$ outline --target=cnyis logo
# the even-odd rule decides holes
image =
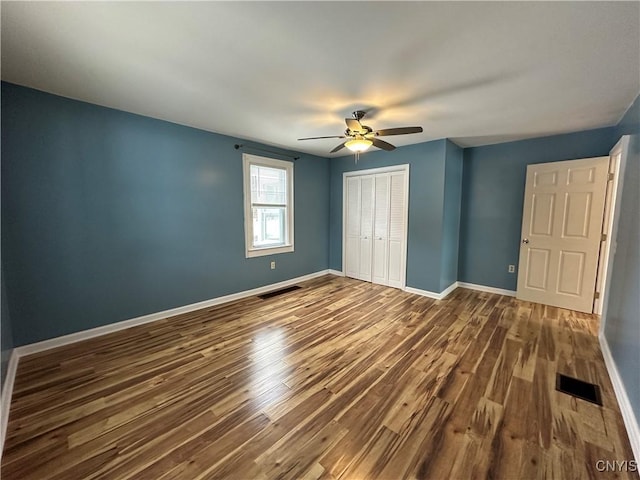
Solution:
[[[612,461],[608,460],[598,460],[595,465],[598,472],[638,472],[638,463],[634,460],[616,460]]]

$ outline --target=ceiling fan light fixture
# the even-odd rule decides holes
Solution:
[[[367,150],[373,143],[371,140],[364,138],[355,138],[345,143],[346,147],[353,152],[363,152]]]

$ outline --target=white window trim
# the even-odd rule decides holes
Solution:
[[[243,184],[244,206],[245,251],[246,258],[250,258],[294,251],[294,181],[293,162],[278,160],[245,153],[243,153]],[[282,168],[286,169],[287,179],[287,212],[286,227],[288,244],[270,247],[255,248],[251,247],[253,238],[251,200],[251,190],[250,165],[257,165],[275,168]]]

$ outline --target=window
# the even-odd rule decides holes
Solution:
[[[245,230],[246,258],[279,253],[290,252],[294,251],[293,232],[293,163],[247,154],[243,154],[244,197],[245,203]]]

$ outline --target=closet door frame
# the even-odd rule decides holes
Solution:
[[[347,198],[347,182],[350,177],[354,177],[387,173],[404,173],[404,196],[403,207],[404,223],[403,240],[401,264],[401,270],[402,284],[400,288],[404,290],[406,286],[406,270],[408,242],[408,220],[409,198],[409,164],[404,164],[393,166],[345,172],[343,174],[343,196],[342,229],[342,269],[343,275],[346,275],[346,250],[347,206],[346,202]]]

